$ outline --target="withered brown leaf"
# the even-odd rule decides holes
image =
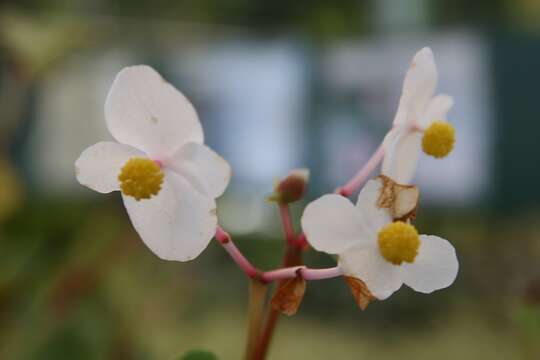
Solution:
[[[272,308],[286,315],[291,316],[296,313],[303,299],[306,288],[306,281],[300,277],[295,277],[297,278],[288,279],[280,283],[275,293],[272,298],[271,303]]]
[[[417,187],[412,185],[403,185],[397,183],[387,176],[381,175],[379,177],[383,184],[377,205],[382,208],[388,208],[394,220],[406,221],[415,218],[419,199],[419,191]]]
[[[363,281],[354,277],[344,276],[344,279],[348,286],[349,286],[357,304],[361,310],[365,310],[368,306],[370,302],[376,299],[371,293]]]

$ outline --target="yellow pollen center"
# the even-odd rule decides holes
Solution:
[[[420,243],[418,232],[413,225],[399,221],[388,224],[379,231],[378,238],[378,244],[381,255],[388,261],[395,265],[401,265],[403,261],[412,263],[417,256]]]
[[[164,174],[158,164],[152,160],[145,158],[131,158],[123,166],[118,177],[120,184],[121,191],[125,195],[134,197],[138,202],[142,199],[149,199],[153,196],[158,194],[161,189],[161,186],[163,182]]]
[[[435,121],[425,130],[422,142],[423,152],[436,158],[442,158],[448,155],[452,151],[455,141],[455,131],[453,126],[449,123],[445,121]]]

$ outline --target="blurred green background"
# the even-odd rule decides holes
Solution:
[[[147,250],[130,225],[118,194],[99,195],[75,183],[73,164],[83,148],[108,137],[103,116],[104,98],[116,72],[125,66],[148,62],[192,99],[201,116],[209,144],[229,159],[235,172],[230,188],[219,203],[219,217],[251,260],[264,270],[279,266],[283,249],[277,209],[264,202],[274,179],[295,167],[309,166],[312,176],[308,201],[335,188],[356,171],[388,129],[398,102],[402,79],[413,54],[426,44],[434,49],[441,77],[439,91],[452,93],[457,103],[450,115],[459,133],[456,152],[440,163],[422,157],[418,177],[423,196],[417,224],[421,232],[437,234],[452,241],[458,252],[461,268],[454,286],[427,296],[404,288],[386,301],[372,303],[364,313],[357,309],[347,286],[339,279],[309,283],[304,301],[297,316],[281,319],[269,359],[540,359],[540,193],[538,87],[540,80],[540,3],[534,0],[460,1],[244,1],[52,1],[0,1],[0,359],[173,359],[193,348],[213,350],[221,359],[241,359],[245,334],[246,280],[221,247],[213,242],[197,260],[187,263],[164,262]],[[331,266],[334,261],[325,255],[308,252],[305,263],[314,267]],[[297,220],[305,203],[293,208]]]

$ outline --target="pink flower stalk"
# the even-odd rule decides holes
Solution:
[[[218,225],[216,232],[215,237],[225,249],[231,257],[237,264],[242,270],[247,275],[252,278],[258,278],[260,271],[250,263],[248,259],[243,255],[233,242],[229,234],[226,232]]]
[[[284,268],[263,272],[258,269],[253,265],[249,261],[236,246],[228,233],[227,233],[219,225],[216,230],[215,238],[221,244],[244,273],[248,276],[259,280],[265,283],[269,283],[274,281],[293,278],[300,276],[305,280],[320,280],[342,276],[341,270],[337,267],[335,267],[324,269],[312,269],[305,266],[297,266]]]
[[[277,280],[281,280],[288,279],[296,277],[300,277],[305,280],[322,280],[342,276],[341,270],[337,267],[328,268],[322,269],[312,269],[305,266],[296,266],[294,267],[284,268],[265,272],[261,274],[261,279],[266,282],[272,282]]]
[[[382,143],[373,154],[368,161],[356,174],[352,179],[343,186],[337,189],[336,193],[346,197],[348,197],[353,193],[360,188],[360,187],[369,177],[372,172],[379,164],[382,160],[384,155],[384,149]]]

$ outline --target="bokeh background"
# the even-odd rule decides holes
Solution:
[[[540,359],[540,164],[539,160],[540,2],[534,0],[282,1],[184,1],[23,0],[0,2],[0,359],[173,359],[193,348],[211,349],[222,359],[241,359],[244,346],[247,282],[219,245],[213,242],[198,260],[187,263],[163,262],[146,249],[131,226],[118,194],[100,195],[77,184],[72,165],[83,149],[99,140],[108,139],[103,113],[104,99],[115,75],[124,65],[151,64],[190,98],[198,109],[209,145],[225,156],[235,169],[231,186],[219,202],[219,218],[253,262],[266,270],[280,265],[283,243],[277,209],[263,199],[271,192],[274,179],[299,166],[312,169],[308,200],[332,191],[356,171],[377,146],[390,125],[398,103],[403,76],[414,53],[425,45],[433,48],[440,73],[439,91],[454,95],[456,104],[450,115],[458,134],[455,152],[442,162],[422,155],[416,180],[423,193],[417,224],[422,233],[438,234],[452,241],[458,252],[462,269],[453,287],[427,296],[404,288],[385,302],[375,302],[363,313],[356,307],[347,286],[339,279],[309,283],[304,302],[297,316],[281,319],[269,359]],[[326,255],[309,252],[305,263],[315,267],[333,264]],[[293,207],[296,220],[305,203]]]

